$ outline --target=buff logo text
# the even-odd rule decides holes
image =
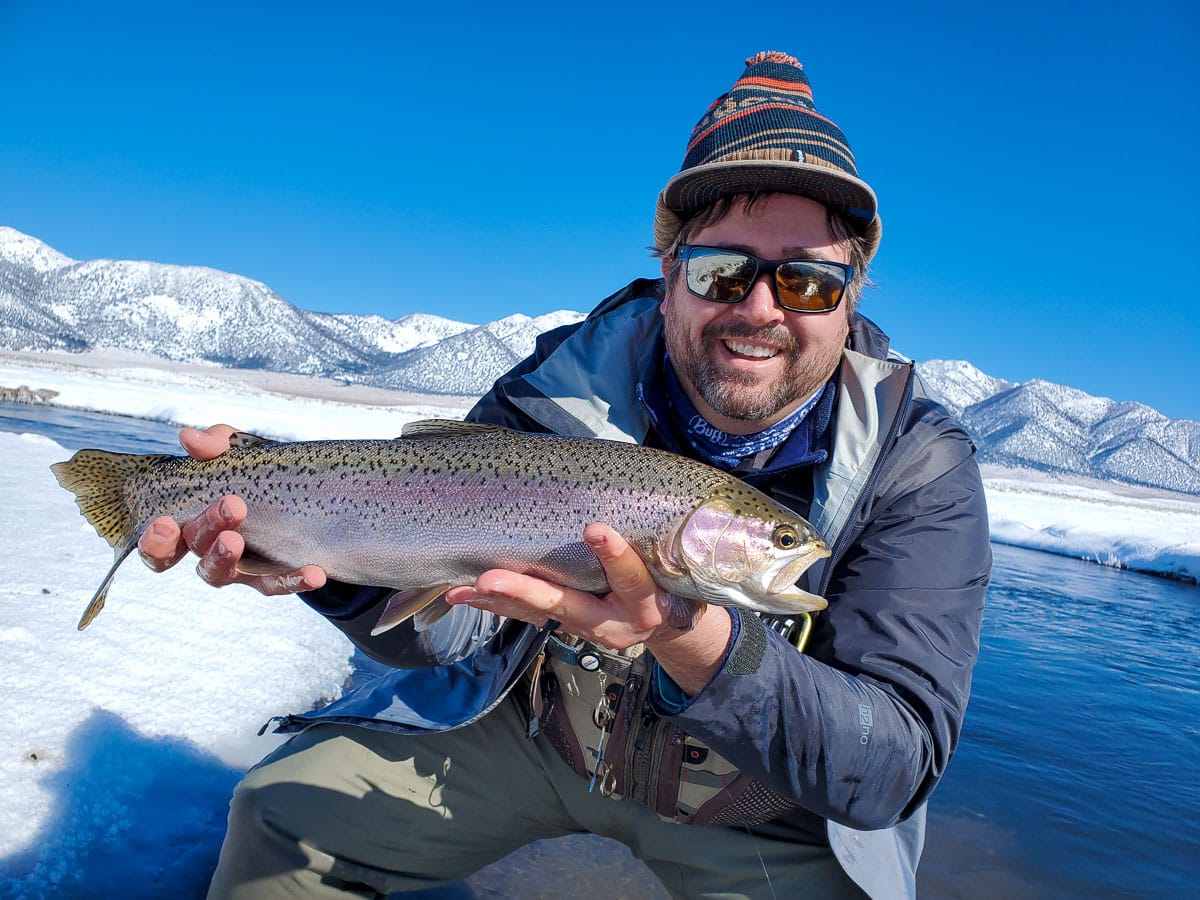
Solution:
[[[730,442],[729,436],[721,430],[714,427],[699,415],[695,415],[688,423],[689,429],[694,433],[705,437],[720,446],[727,446]]]

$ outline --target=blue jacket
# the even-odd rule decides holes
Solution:
[[[925,803],[943,773],[958,740],[971,682],[991,561],[983,490],[970,439],[940,407],[923,397],[911,364],[889,354],[887,338],[868,320],[856,314],[836,382],[828,461],[818,466],[754,472],[754,484],[808,517],[832,548],[832,556],[805,573],[809,589],[828,598],[803,655],[754,617],[734,609],[734,641],[716,677],[671,717],[682,729],[822,821],[835,854],[851,877],[872,896],[912,896],[924,833]],[[285,730],[332,719],[412,733],[458,727],[478,718],[499,702],[541,647],[545,634],[527,625],[459,606],[436,627],[418,635],[402,626],[377,638],[369,637],[386,590],[334,584],[304,597],[370,655],[398,667],[320,711],[285,721]],[[662,444],[639,394],[661,353],[660,281],[637,281],[606,300],[583,322],[542,335],[534,354],[500,379],[467,417],[526,430]]]

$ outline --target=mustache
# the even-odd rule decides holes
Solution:
[[[733,339],[742,339],[770,344],[792,353],[800,348],[794,335],[784,327],[780,326],[761,328],[735,321],[724,323],[710,323],[703,328],[701,335],[702,340],[710,342]]]

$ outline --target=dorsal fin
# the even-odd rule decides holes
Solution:
[[[402,434],[403,439],[438,439],[459,438],[490,433],[506,433],[511,430],[502,426],[443,419],[429,419],[410,422],[403,427]]]
[[[230,449],[241,449],[278,443],[278,441],[248,432],[235,431],[231,433],[229,439]]]

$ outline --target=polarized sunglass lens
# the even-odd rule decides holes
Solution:
[[[845,275],[840,268],[804,262],[782,264],[777,271],[777,285],[781,306],[797,311],[828,311],[837,307],[844,289]]]
[[[686,262],[687,286],[691,292],[705,299],[717,302],[735,302],[742,299],[753,279],[755,271],[755,262],[744,255],[736,253],[724,253],[697,249],[691,253]]]

